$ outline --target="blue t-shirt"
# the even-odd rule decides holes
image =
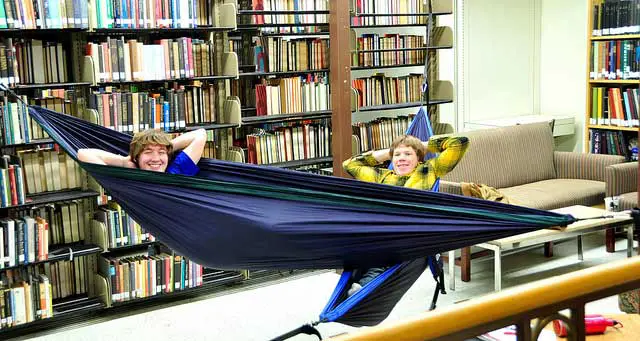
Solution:
[[[196,175],[199,171],[198,167],[188,155],[182,150],[175,158],[171,164],[167,168],[165,173],[175,174],[179,174],[183,175],[192,176]]]

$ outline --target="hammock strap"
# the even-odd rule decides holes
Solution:
[[[27,103],[19,96],[12,90],[9,87],[2,83],[0,83],[0,90],[8,92],[11,95],[17,100],[23,104],[28,107],[30,105]]]
[[[430,56],[429,49],[431,42],[431,38],[433,18],[433,14],[432,12],[433,8],[432,4],[432,0],[428,0],[428,10],[429,14],[427,18],[426,27],[426,38],[425,36],[427,50],[426,50],[424,63],[423,78],[422,93],[421,100],[422,104],[428,107],[429,99],[429,85],[428,74],[430,62]]]

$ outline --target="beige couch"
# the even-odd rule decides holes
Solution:
[[[594,206],[603,204],[605,195],[605,167],[624,162],[624,157],[618,156],[554,151],[554,143],[551,124],[538,123],[466,132],[456,134],[467,136],[470,140],[470,145],[466,153],[454,170],[441,179],[440,191],[462,195],[460,182],[470,182],[484,184],[494,187],[507,196],[509,200],[518,205],[547,210],[574,205]],[[470,253],[467,247],[463,252],[460,264],[462,268],[462,279],[466,281],[470,280]],[[550,247],[546,254],[552,255]]]

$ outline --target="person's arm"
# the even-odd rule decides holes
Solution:
[[[379,174],[378,170],[375,166],[379,165],[385,161],[390,159],[389,154],[389,150],[385,149],[366,153],[348,159],[343,162],[343,169],[353,177],[359,180],[371,182],[377,182]]]
[[[136,168],[136,165],[132,162],[128,156],[123,156],[115,154],[98,149],[92,149],[87,148],[83,149],[78,149],[78,160],[84,162],[97,164],[131,168]]]
[[[465,137],[441,137],[428,140],[427,151],[433,153],[440,153],[437,157],[431,160],[430,159],[431,167],[437,178],[443,176],[452,170],[453,170],[464,154],[469,145],[469,140]]]
[[[178,152],[182,150],[196,165],[202,156],[206,142],[207,136],[205,129],[199,129],[181,135],[175,138],[171,141],[174,152]]]

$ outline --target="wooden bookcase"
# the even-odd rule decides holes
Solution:
[[[636,47],[640,45],[640,16],[626,6],[632,3],[601,0],[588,0],[588,11],[587,64],[586,81],[587,85],[584,148],[585,152],[593,152],[631,156],[627,146],[630,138],[637,137],[633,132],[639,131],[638,116],[638,88],[640,84],[640,68],[634,60]],[[619,53],[625,49],[627,53]]]
[[[350,32],[352,64],[352,80],[364,84],[360,89],[357,83],[352,90],[352,123],[360,122],[370,129],[365,133],[374,145],[367,148],[368,143],[361,143],[360,152],[389,147],[394,137],[404,133],[412,115],[422,106],[426,108],[434,127],[439,121],[439,106],[453,103],[454,89],[452,82],[447,80],[440,80],[439,71],[440,51],[453,49],[453,28],[442,24],[441,17],[453,15],[453,2],[449,0],[439,0],[421,1],[409,0],[401,4],[399,9],[391,9],[393,2],[388,2],[388,6],[383,8],[367,8],[365,1],[353,0],[354,6],[351,10]],[[379,79],[394,86],[397,81],[396,95],[379,97],[372,94],[372,89],[381,89],[372,79]],[[425,75],[430,86],[428,96],[421,91]],[[430,36],[427,42],[427,26],[429,22]],[[425,59],[428,59],[428,69],[425,73]],[[355,141],[360,142],[360,136],[354,136]],[[401,82],[409,84],[404,89]],[[387,86],[380,93],[388,92]],[[373,103],[367,105],[366,98]],[[394,12],[402,15],[393,16]]]

